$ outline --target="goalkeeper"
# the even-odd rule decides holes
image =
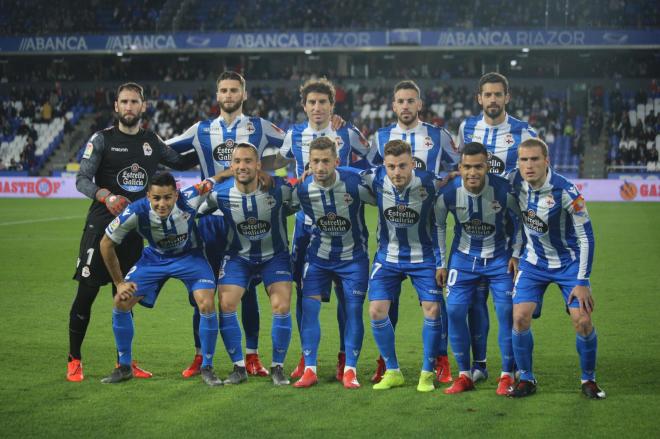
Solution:
[[[67,380],[77,382],[84,378],[81,360],[81,348],[91,316],[91,308],[101,286],[111,282],[99,250],[99,244],[109,223],[133,201],[145,196],[149,181],[161,163],[175,169],[187,169],[197,164],[196,154],[180,155],[164,144],[155,133],[142,129],[140,125],[141,114],[147,109],[142,87],[135,83],[125,83],[118,88],[114,105],[116,124],[112,127],[99,131],[92,135],[85,148],[76,180],[76,186],[79,191],[93,200],[88,212],[81,241],[74,279],[78,281],[78,290],[70,311],[69,328],[69,349],[67,373]],[[141,256],[144,240],[134,231],[128,235],[116,249],[122,272],[126,273]],[[134,362],[133,373],[134,377],[149,378],[151,374],[138,368]],[[117,291],[113,285],[113,297]]]

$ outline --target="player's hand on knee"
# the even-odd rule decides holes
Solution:
[[[514,257],[513,257],[509,259],[507,273],[511,273],[513,279],[516,279],[519,269],[518,270],[519,263],[519,259]]]
[[[114,216],[118,215],[127,207],[130,202],[127,198],[121,195],[117,195],[113,194],[107,189],[99,189],[96,193],[96,199],[100,202],[105,204],[108,210]]]
[[[440,288],[444,288],[446,285],[447,280],[448,272],[446,268],[438,268],[440,269],[436,269],[436,276],[435,274],[437,284]]]
[[[121,282],[117,287],[117,296],[120,301],[126,301],[131,299],[137,290],[137,285],[133,282]]]
[[[578,300],[580,311],[587,314],[592,314],[594,307],[594,303],[590,288],[582,285],[578,285],[573,288],[568,298],[568,304],[570,305],[574,300]]]

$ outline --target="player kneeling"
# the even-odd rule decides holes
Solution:
[[[109,376],[103,379],[102,383],[117,383],[132,378],[131,361],[132,342],[134,331],[131,309],[138,303],[149,308],[153,307],[163,284],[169,277],[181,280],[193,296],[202,314],[199,328],[203,358],[201,377],[208,386],[222,385],[222,381],[215,376],[212,363],[218,332],[218,320],[214,305],[215,277],[203,253],[195,222],[196,213],[212,188],[213,182],[209,180],[177,192],[175,178],[167,172],[152,178],[146,197],[131,204],[107,227],[100,246],[103,259],[117,289],[117,293],[114,299],[113,327],[119,359],[118,365]],[[124,277],[121,271],[115,248],[130,233],[135,231],[149,242],[149,246],[144,249],[141,258]]]

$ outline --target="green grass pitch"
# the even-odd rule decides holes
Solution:
[[[596,303],[594,319],[599,336],[598,379],[609,395],[606,401],[588,401],[579,394],[579,371],[574,332],[562,304],[559,290],[553,286],[547,292],[542,319],[534,321],[535,353],[534,364],[539,383],[538,395],[522,400],[512,400],[495,395],[499,358],[496,339],[497,323],[492,312],[489,342],[490,381],[479,385],[477,391],[451,396],[443,394],[441,388],[430,394],[419,394],[415,388],[421,364],[421,312],[409,282],[405,281],[396,344],[407,386],[384,392],[374,392],[368,382],[377,356],[365,306],[365,340],[358,370],[363,388],[350,392],[333,380],[338,344],[334,302],[322,306],[322,338],[319,359],[320,384],[311,389],[275,388],[267,378],[251,378],[244,386],[208,388],[197,378],[185,381],[179,374],[192,360],[191,311],[182,283],[170,280],[153,310],[136,307],[135,357],[156,376],[149,380],[135,380],[111,387],[98,382],[114,367],[115,353],[111,324],[111,288],[103,288],[96,302],[83,352],[86,379],[80,384],[65,381],[68,314],[77,284],[71,280],[88,200],[1,200],[0,205],[0,356],[2,363],[0,385],[0,435],[6,437],[298,437],[312,433],[318,437],[403,437],[424,436],[535,437],[645,437],[653,434],[660,409],[660,333],[658,329],[660,249],[660,204],[591,203],[589,207],[596,233],[596,253],[592,282]],[[265,363],[270,363],[270,311],[264,292],[259,293],[262,312],[260,350]],[[215,364],[220,377],[225,377],[232,368],[219,338]],[[299,358],[299,338],[295,329],[285,368],[290,372]],[[368,210],[374,254],[375,214]]]

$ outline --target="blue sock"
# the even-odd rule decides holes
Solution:
[[[473,302],[469,307],[468,314],[469,332],[470,330],[473,361],[485,362],[487,357],[487,341],[489,329],[489,316],[487,303],[488,289],[478,286]]]
[[[348,301],[345,303],[346,315],[346,326],[345,330],[346,350],[346,366],[353,367],[357,367],[358,358],[361,351],[364,335],[363,312],[363,302],[358,302]]]
[[[385,361],[387,369],[398,369],[399,367],[395,349],[395,338],[394,329],[388,315],[384,320],[371,320],[371,325],[374,338],[381,355]]]
[[[257,350],[260,326],[260,319],[258,302],[256,285],[251,281],[247,290],[242,298],[241,317],[246,340],[246,348]]]
[[[531,329],[519,332],[514,329],[512,331],[512,346],[516,364],[521,374],[520,377],[521,380],[527,380],[531,381],[536,380],[532,371],[532,360],[533,346],[534,344]]]
[[[422,371],[432,372],[434,369],[437,356],[438,356],[440,344],[442,338],[443,322],[442,315],[438,318],[434,319],[424,318],[422,330],[423,351],[424,355]]]
[[[276,314],[274,313],[272,317],[272,325],[271,334],[273,350],[272,358],[272,362],[278,364],[283,364],[287,353],[291,338],[292,328],[291,316],[290,313],[282,314]]]
[[[590,380],[595,381],[595,373],[597,349],[597,333],[596,335],[595,327],[590,334],[586,336],[576,335],[576,348],[578,352],[580,360],[580,364],[582,372],[582,380]]]
[[[242,342],[242,336],[236,312],[224,313],[224,312],[220,314],[220,332],[226,349],[232,362],[244,360],[241,342]]]
[[[308,297],[303,297],[302,302],[303,313],[302,314],[302,327],[300,331],[302,351],[304,356],[305,366],[317,366],[317,361],[318,349],[320,341],[321,331],[319,318],[321,306],[321,301]]]
[[[195,346],[197,349],[201,348],[201,344],[199,332],[200,318],[200,314],[199,310],[197,306],[194,306],[194,311],[192,320],[193,330],[193,334]]]
[[[454,356],[458,365],[459,371],[466,371],[470,370],[470,335],[466,319],[468,312],[469,305],[453,304],[447,307],[449,321],[448,330],[449,338]]]
[[[513,305],[510,303],[496,303],[495,308],[498,321],[498,342],[500,350],[502,363],[502,372],[514,372],[514,359],[512,343],[512,309]]]
[[[438,344],[439,346],[438,355],[443,356],[448,356],[448,318],[446,304],[443,299],[440,304],[441,310],[441,325],[442,323],[441,332],[441,336],[440,340]]]
[[[299,334],[301,333],[302,319],[302,288],[299,286],[297,286],[301,284],[298,283],[296,287],[296,322]]]
[[[338,299],[337,308],[337,318],[339,333],[339,340],[340,344],[339,349],[340,352],[345,352],[346,348],[345,346],[345,342],[346,314],[346,306],[343,287],[340,283],[336,283],[334,286],[337,299]]]
[[[132,362],[132,343],[134,332],[133,318],[130,311],[122,311],[115,309],[113,309],[112,325],[118,353],[118,361],[120,365],[126,365],[130,366]]]
[[[395,329],[398,322],[399,308],[399,298],[397,295],[392,302],[391,302],[388,314],[393,329]]]
[[[213,361],[219,328],[218,318],[216,312],[213,312],[208,314],[201,314],[200,319],[199,332],[201,344],[201,350],[203,358],[202,367],[213,365]]]

